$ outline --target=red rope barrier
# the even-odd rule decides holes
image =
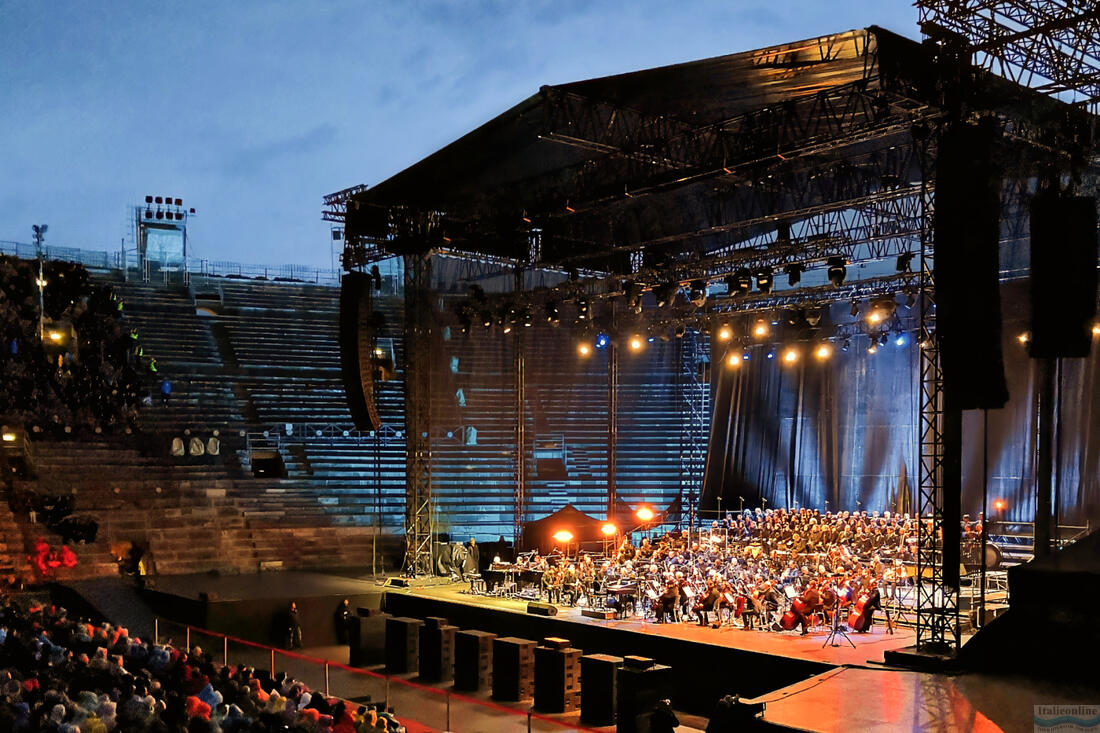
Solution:
[[[435,695],[449,696],[452,700],[516,716],[528,717],[573,730],[588,733],[600,733],[599,729],[585,727],[531,711],[524,711],[489,701],[470,697],[436,687],[398,678],[324,659],[277,648],[221,633],[187,625],[182,625],[189,631],[227,640],[231,642],[275,653],[321,666],[338,669],[354,674],[371,677],[424,692]]]

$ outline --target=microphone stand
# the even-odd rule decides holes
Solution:
[[[837,587],[834,584],[833,589],[835,599],[834,604],[832,623],[832,629],[822,646],[822,649],[831,642],[833,647],[838,647],[840,644],[836,637],[839,633],[853,648],[856,648],[855,644],[848,636],[844,629],[840,628],[839,619],[840,597]]]

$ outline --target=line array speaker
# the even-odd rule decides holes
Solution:
[[[994,159],[994,149],[1001,133],[994,120],[987,119],[973,125],[957,123],[944,130],[937,156],[935,194],[935,266],[936,330],[939,344],[945,395],[948,404],[961,409],[1001,408],[1008,400],[1001,339],[1002,327],[999,281],[999,245],[1001,222],[1001,172]]]
[[[1092,337],[1091,329],[1097,312],[1097,222],[1096,198],[1071,196],[1049,188],[1033,198],[1030,214],[1030,243],[1031,251],[1030,284],[1031,310],[1029,353],[1033,358],[1087,357],[1091,351]]]
[[[360,272],[349,272],[342,277],[340,299],[340,347],[342,378],[349,410],[356,427],[361,430],[379,430],[381,423],[374,397],[373,364],[375,340],[370,318],[372,309],[371,276]]]

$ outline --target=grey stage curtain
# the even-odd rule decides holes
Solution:
[[[911,334],[903,346],[896,346],[892,339],[875,354],[867,354],[867,336],[854,337],[846,353],[837,345],[831,359],[819,363],[805,353],[796,366],[784,366],[779,359],[765,360],[763,348],[756,348],[738,370],[725,366],[725,346],[714,343],[714,408],[702,502],[703,509],[715,509],[720,494],[723,509],[761,506],[830,509],[905,510],[907,503],[915,512],[918,463],[919,347]],[[988,435],[983,437],[983,412],[964,412],[963,513],[976,516],[981,507],[983,451],[987,438],[990,518],[1030,522],[1035,510],[1034,460],[1035,370],[1017,336],[1026,329],[1026,282],[1003,287],[1005,364],[1011,399],[1004,409],[988,411]],[[1100,517],[1100,395],[1097,388],[1097,355],[1084,359],[1066,359],[1062,362],[1057,471],[1059,520],[1077,525]],[[851,323],[847,304],[835,306],[822,319],[822,335],[832,332],[829,323]],[[991,506],[998,497],[1007,503],[1004,512],[995,512]]]

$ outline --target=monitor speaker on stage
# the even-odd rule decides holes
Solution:
[[[545,616],[556,616],[558,612],[557,607],[552,604],[532,601],[528,603],[527,612],[530,614]]]
[[[374,332],[371,315],[372,310],[371,275],[361,272],[349,272],[342,276],[340,298],[340,350],[342,377],[349,410],[356,427],[361,430],[378,430],[382,426],[374,397]]]
[[[999,253],[1002,175],[994,160],[994,150],[1001,133],[995,120],[987,119],[975,124],[956,123],[944,130],[937,156],[935,196],[935,231],[934,266],[937,334],[946,400],[960,409],[1002,408],[1008,399],[1001,339],[1002,325],[999,280]]]
[[[1031,248],[1030,281],[1031,312],[1029,353],[1032,358],[1088,357],[1092,343],[1092,327],[1097,313],[1097,214],[1095,197],[1070,196],[1054,188],[1038,193],[1032,201],[1030,215],[1030,244]]]

